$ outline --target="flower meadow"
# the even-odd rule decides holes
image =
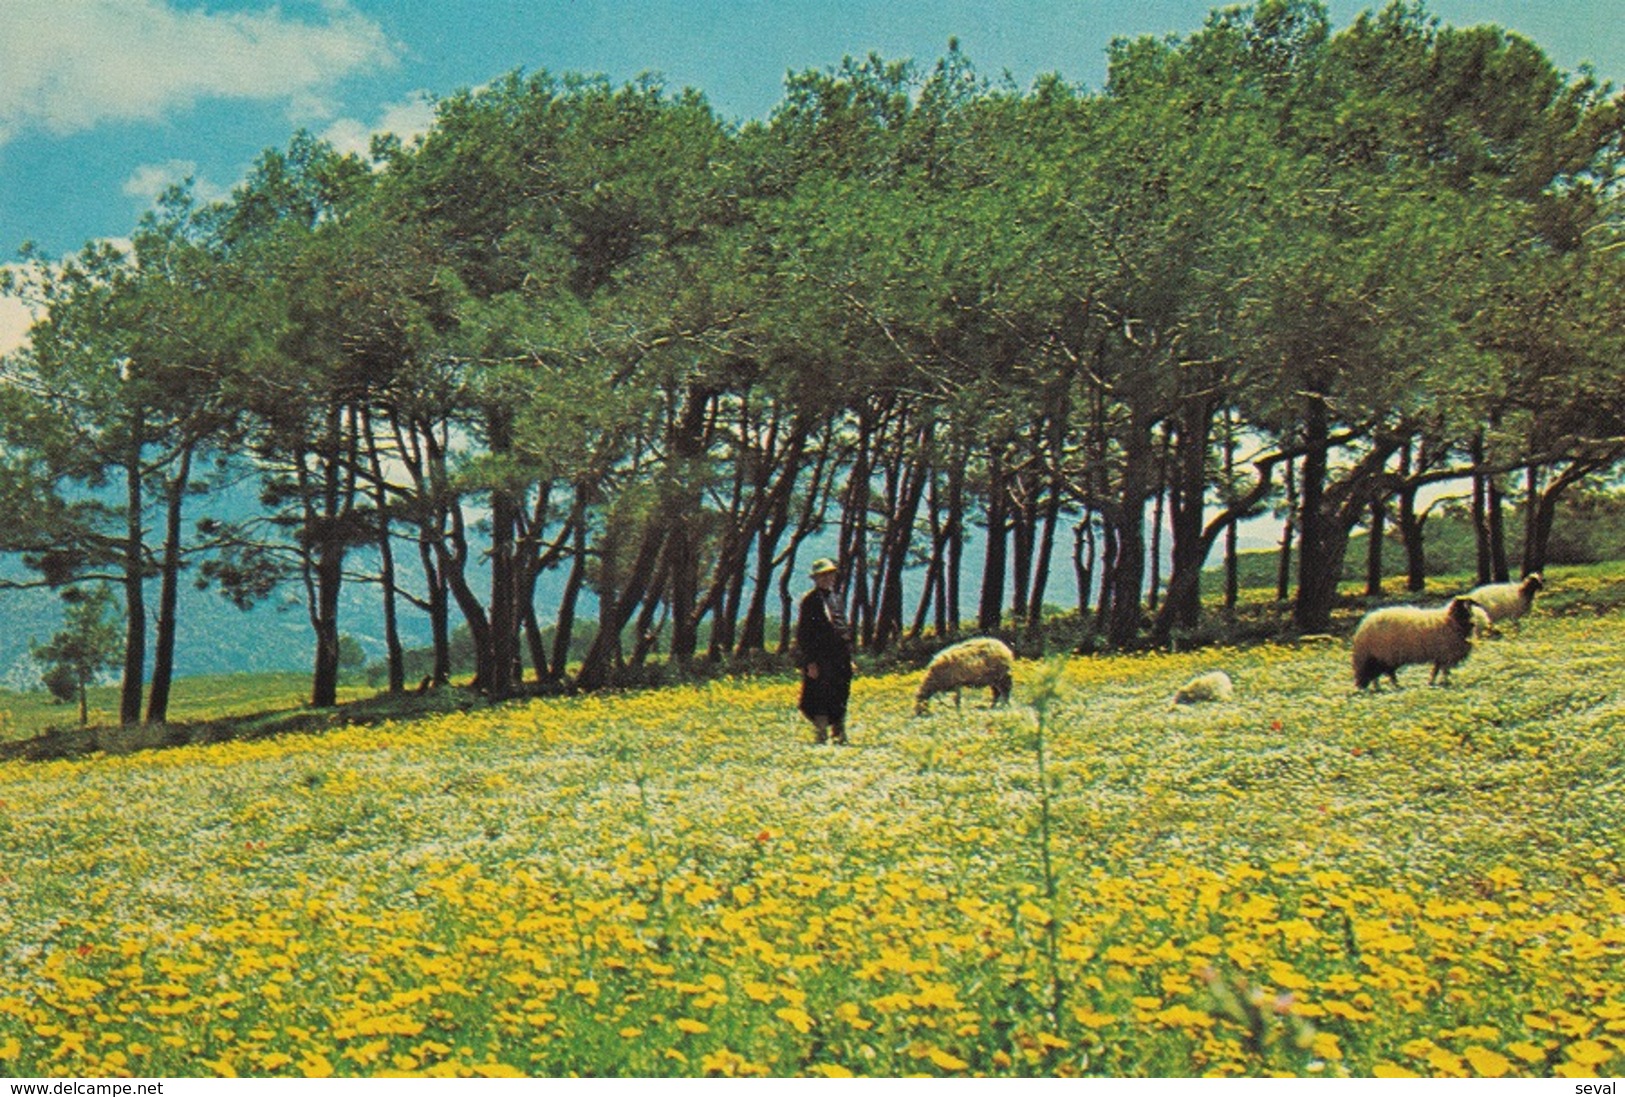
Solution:
[[[0,766],[0,1073],[17,1076],[634,1075],[709,1076],[1616,1076],[1625,1062],[1625,875],[1618,836],[1625,740],[1625,619],[1536,615],[1513,637],[1483,643],[1445,689],[1425,687],[1426,668],[1408,668],[1398,690],[1355,694],[1344,642],[1019,663],[1015,705],[989,710],[984,691],[912,717],[915,673],[859,678],[849,748],[813,747],[788,678],[728,681],[642,693],[539,700],[402,723],[274,739]],[[1237,681],[1233,702],[1173,708],[1170,695],[1191,674],[1218,666]]]

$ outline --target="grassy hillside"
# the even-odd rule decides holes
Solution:
[[[1400,690],[1354,694],[1345,645],[1335,642],[1019,664],[1015,706],[989,711],[980,697],[912,718],[913,673],[859,679],[850,749],[811,747],[788,680],[731,681],[634,694],[540,701],[325,733],[0,767],[0,1072],[21,1075],[357,1074],[942,1075],[1612,1075],[1625,1063],[1625,868],[1617,837],[1625,738],[1625,617],[1611,611],[1625,574],[1567,574],[1518,636],[1482,644],[1445,689],[1425,687],[1426,668],[1402,670]],[[1175,710],[1168,697],[1192,673],[1218,665],[1237,681],[1235,701]]]
[[[178,723],[212,720],[226,720],[296,711],[307,704],[310,694],[310,675],[291,672],[268,672],[209,675],[181,678],[175,682],[170,709],[171,718]],[[21,692],[0,690],[0,742],[36,736],[52,728],[72,728],[78,724],[77,705],[56,703],[44,690]],[[89,721],[93,726],[117,723],[120,693],[115,685],[89,689]],[[353,685],[341,689],[341,701],[350,701],[372,694],[374,690]]]

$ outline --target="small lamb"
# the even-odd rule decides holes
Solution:
[[[1006,644],[996,639],[983,637],[967,640],[942,650],[930,662],[916,696],[916,715],[925,715],[929,699],[937,694],[952,691],[958,706],[962,688],[987,686],[992,689],[992,704],[1008,703],[1012,689],[1013,652]]]
[[[1177,690],[1173,698],[1174,705],[1229,701],[1232,697],[1234,687],[1231,677],[1222,670],[1215,670],[1198,675]]]

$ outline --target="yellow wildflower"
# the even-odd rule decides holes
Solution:
[[[1210,1027],[1214,1022],[1212,1016],[1206,1012],[1194,1010],[1182,1004],[1177,1004],[1156,1013],[1155,1018],[1159,1023],[1169,1027],[1182,1027],[1203,1028]]]
[[[810,1032],[814,1019],[802,1009],[791,1007],[786,1007],[775,1011],[775,1015],[789,1024],[802,1034]]]
[[[1050,914],[1041,907],[1030,901],[1024,901],[1019,907],[1019,911],[1028,921],[1041,926],[1048,926],[1053,919]]]
[[[1446,1076],[1455,1077],[1465,1076],[1465,1067],[1461,1058],[1445,1048],[1433,1047],[1424,1058],[1436,1071]]]
[[[1588,1067],[1598,1067],[1612,1059],[1614,1053],[1600,1042],[1588,1039],[1579,1041],[1565,1048],[1565,1054],[1571,1060]]]
[[[1466,1048],[1463,1056],[1481,1077],[1496,1078],[1505,1075],[1513,1066],[1506,1057],[1494,1051],[1477,1045]]]

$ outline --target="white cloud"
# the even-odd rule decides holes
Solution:
[[[37,317],[36,311],[23,296],[0,292],[0,356],[27,345],[29,330]],[[37,298],[36,272],[29,263],[0,264],[0,269],[12,274],[23,284],[25,296]],[[105,237],[95,241],[88,242],[86,246],[107,246],[129,257],[133,250],[133,240],[128,237]],[[62,269],[62,262],[53,262],[51,268],[54,274]]]
[[[285,101],[300,112],[331,115],[323,94],[339,77],[395,63],[396,51],[379,26],[351,8],[346,0],[328,0],[322,22],[300,22],[269,5],[261,11],[213,14],[200,9],[180,10],[163,0],[0,0],[0,145],[27,130],[40,129],[60,135],[83,131],[107,121],[154,120],[208,97]]]
[[[372,135],[390,133],[407,143],[430,129],[434,120],[434,106],[427,92],[419,90],[404,100],[384,107],[379,118],[371,124],[352,118],[344,118],[336,121],[320,135],[341,153],[354,153],[364,158],[369,154]]]
[[[27,341],[27,334],[33,318],[31,312],[24,302],[13,296],[0,294],[0,354],[6,354],[24,345]]]
[[[167,189],[192,179],[193,193],[203,203],[229,198],[229,189],[221,187],[198,175],[198,165],[193,161],[175,159],[162,163],[145,164],[137,167],[122,185],[122,193],[141,200],[144,205],[151,205]]]

